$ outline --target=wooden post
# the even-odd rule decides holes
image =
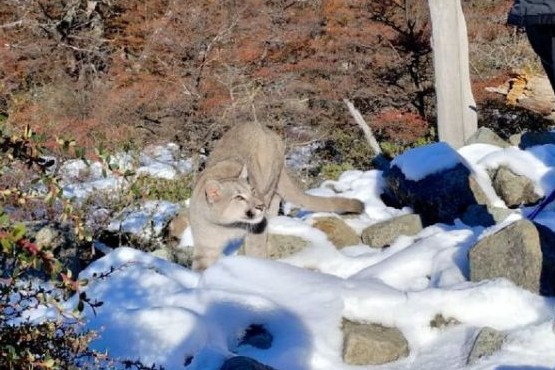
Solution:
[[[437,120],[439,140],[446,142],[455,148],[460,148],[464,143],[477,129],[477,118],[476,105],[471,91],[469,67],[467,30],[460,0],[428,0],[432,22],[432,41],[436,92],[437,98]]]

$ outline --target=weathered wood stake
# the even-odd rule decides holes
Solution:
[[[464,143],[477,129],[477,115],[476,106],[471,89],[469,67],[467,30],[460,0],[428,0],[432,22],[432,40],[436,91],[437,97],[437,121],[439,139],[449,144],[455,148],[460,148]]]

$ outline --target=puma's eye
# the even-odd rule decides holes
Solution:
[[[243,195],[239,194],[237,195],[235,195],[234,198],[235,200],[240,201],[246,201],[246,199]]]

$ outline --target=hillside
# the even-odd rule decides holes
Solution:
[[[148,0],[140,3],[130,0],[104,1],[31,1],[5,0],[0,5],[0,88],[0,112],[2,121],[9,127],[21,130],[26,124],[39,133],[47,133],[50,141],[57,137],[72,139],[90,149],[101,144],[109,148],[140,148],[146,143],[177,141],[189,153],[210,148],[214,139],[235,122],[256,118],[282,132],[292,144],[315,140],[336,142],[335,148],[325,144],[321,156],[329,160],[367,167],[367,152],[342,102],[343,97],[352,100],[371,125],[385,149],[393,155],[406,147],[434,139],[434,93],[431,64],[430,25],[426,3],[422,1],[382,1],[316,0],[287,2],[255,0],[236,2]],[[501,83],[513,68],[539,69],[523,35],[505,24],[508,2],[475,0],[463,2],[468,25],[475,93],[486,123],[495,126],[490,120],[489,105],[498,98],[484,92],[484,87]]]

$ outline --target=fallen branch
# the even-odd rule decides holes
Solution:
[[[7,23],[0,25],[0,29],[3,29],[17,27],[23,24],[23,20],[18,20],[13,22]]]

